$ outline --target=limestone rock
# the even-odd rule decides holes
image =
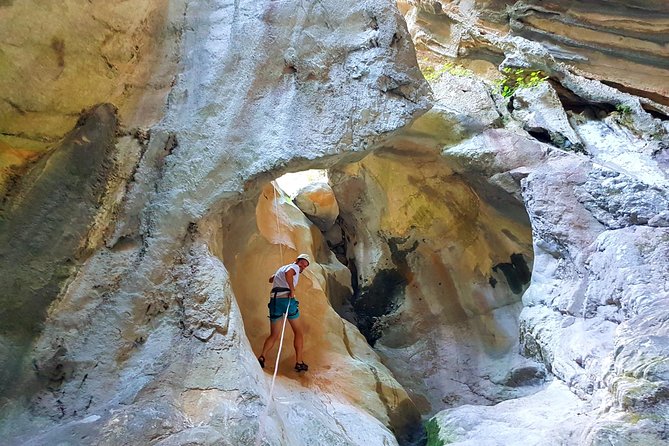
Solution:
[[[669,72],[663,61],[667,56],[666,50],[657,42],[655,30],[666,28],[669,8],[665,2],[659,1],[624,2],[619,0],[608,2],[604,5],[599,3],[570,1],[539,5],[534,2],[515,2],[479,0],[463,2],[417,0],[398,2],[405,13],[418,48],[438,55],[454,58],[482,73],[498,65],[504,58],[498,45],[489,43],[491,36],[519,37],[539,43],[556,61],[569,64],[590,77],[605,81],[609,84],[664,105],[669,105],[669,93],[667,89]]]
[[[473,446],[483,444],[490,444],[546,446],[556,444],[571,445],[581,444],[589,419],[584,413],[588,407],[557,380],[543,390],[533,395],[502,402],[493,406],[463,406],[441,412],[427,423],[429,444],[444,444],[464,446]]]
[[[639,209],[639,199],[627,200],[618,197],[634,197],[633,192],[621,189],[622,195],[613,194],[612,205],[593,208],[591,201],[583,200],[581,191],[592,178],[601,178],[601,170],[577,156],[560,155],[549,160],[524,180],[524,194],[534,229],[535,259],[532,284],[523,297],[525,307],[521,315],[521,334],[526,352],[542,359],[551,366],[552,372],[569,384],[573,391],[582,396],[604,394],[616,410],[598,420],[597,425],[602,426],[609,422],[620,423],[621,410],[646,419],[651,434],[642,434],[631,427],[618,426],[634,441],[663,435],[657,421],[667,413],[666,397],[661,389],[666,385],[663,362],[655,363],[653,359],[669,355],[668,331],[657,325],[657,316],[662,313],[668,299],[667,290],[651,284],[665,283],[669,265],[665,253],[668,248],[666,228],[651,227],[637,220],[629,227],[625,222],[627,213],[645,215]],[[600,432],[588,440],[595,445],[604,433]],[[648,374],[630,374],[632,370],[643,370],[654,370]],[[644,194],[644,200],[652,199],[652,195]],[[620,175],[612,174],[613,183]]]
[[[293,200],[297,206],[322,232],[326,232],[334,225],[335,221],[339,214],[339,209],[336,198],[330,186],[326,183],[313,183],[302,188]]]
[[[121,142],[130,152],[118,178],[97,213],[88,211],[87,195],[105,191],[104,171],[89,168],[85,174],[99,180],[91,190],[84,187],[63,205],[78,233],[62,246],[78,254],[83,234],[93,234],[83,245],[84,256],[59,276],[60,286],[38,296],[47,303],[55,299],[40,331],[25,338],[33,347],[17,351],[5,337],[1,342],[3,364],[12,360],[16,391],[25,397],[2,406],[1,438],[24,444],[78,442],[83,436],[99,444],[150,443],[179,444],[187,441],[252,445],[262,423],[264,431],[261,444],[304,444],[291,434],[287,425],[303,426],[303,438],[348,438],[349,444],[392,442],[394,437],[411,439],[420,422],[417,410],[403,390],[356,330],[338,317],[323,294],[328,280],[318,263],[332,263],[331,270],[346,270],[327,251],[320,233],[293,204],[281,208],[288,231],[276,232],[276,215],[264,208],[263,185],[286,171],[332,164],[349,153],[377,148],[388,135],[430,107],[429,90],[416,65],[412,43],[393,1],[317,2],[304,7],[301,2],[213,1],[189,2],[184,15],[177,2],[167,15],[179,17],[164,37],[166,43],[179,34],[179,74],[166,85],[170,90],[164,118],[146,112],[151,128]],[[312,369],[321,370],[322,381],[308,377],[289,390],[291,397],[306,392],[296,410],[280,413],[268,411],[268,383],[253,354],[266,331],[267,277],[281,262],[277,244],[299,239],[301,251],[312,252],[314,261],[311,292],[301,304],[313,337],[307,351]],[[111,39],[127,25],[142,21],[144,10],[133,4],[133,21],[116,24],[100,18]],[[38,204],[60,196],[58,187],[39,187]],[[67,255],[44,251],[45,262],[67,260]],[[81,140],[104,154],[114,146]],[[256,257],[253,248],[272,250],[273,256]],[[115,136],[115,126],[101,125],[98,131]],[[157,83],[148,98],[159,97],[164,85]],[[33,295],[31,287],[13,289],[15,282],[6,289]],[[291,371],[293,358],[286,354],[282,367]],[[65,39],[65,75],[68,65],[69,39]],[[62,227],[49,226],[53,238]],[[145,23],[151,37],[157,28]],[[36,375],[33,363],[44,370]],[[260,209],[255,230],[257,200]],[[101,94],[116,97],[101,87]]]
[[[546,81],[532,88],[519,88],[514,97],[512,115],[524,124],[524,128],[529,132],[541,135],[544,134],[547,139],[557,146],[568,149],[577,146],[575,150],[582,150],[582,143],[576,133],[572,128],[555,91]]]
[[[5,62],[0,66],[0,168],[7,163],[19,166],[32,156],[43,154],[45,149],[52,148],[74,126],[81,111],[99,103],[113,103],[119,110],[119,115],[124,125],[130,128],[152,124],[162,115],[165,100],[177,70],[179,37],[181,33],[185,1],[141,0],[137,2],[96,4],[67,0],[56,6],[30,0],[1,2],[0,27],[5,31],[0,41],[0,51]],[[7,178],[0,177],[0,185]]]
[[[362,1],[345,7],[338,1],[318,2],[305,9],[292,0],[275,9],[272,2],[249,2],[247,6],[230,1],[198,3],[187,11],[183,70],[171,94],[170,108],[160,128],[177,134],[178,148],[173,155],[157,189],[159,193],[151,207],[152,231],[170,238],[181,238],[189,222],[198,220],[211,210],[244,191],[246,180],[265,175],[272,170],[278,177],[289,164],[292,171],[316,167],[316,161],[325,169],[345,153],[368,150],[383,142],[388,133],[406,124],[430,107],[429,89],[415,64],[415,54],[403,20],[392,1]],[[222,14],[223,5],[239,11],[243,20],[232,14]],[[260,186],[254,181],[256,189],[245,192],[254,195]],[[254,36],[238,40],[237,35]]]
[[[15,444],[265,444],[411,444],[421,437],[421,418],[440,412],[431,424],[443,441],[541,444],[544,438],[567,445],[658,444],[666,442],[669,411],[669,335],[667,324],[669,253],[667,178],[669,132],[663,35],[666,7],[658,2],[628,2],[539,4],[501,1],[400,2],[418,42],[422,67],[453,62],[429,87],[420,72],[409,33],[394,1],[156,1],[82,6],[67,0],[59,20],[30,0],[0,2],[0,21],[9,31],[0,41],[0,52],[11,62],[0,66],[1,170],[6,177],[0,224],[0,260],[3,270],[0,349],[4,388],[0,408],[0,438]],[[290,329],[281,356],[270,354],[264,372],[255,358],[267,333],[268,276],[303,251],[314,259],[298,286],[309,374],[294,374]],[[270,181],[284,173],[312,168],[330,169],[339,212],[328,216],[325,235]],[[504,99],[494,83],[506,66],[540,69],[552,80]],[[125,127],[119,125],[110,105],[92,109],[61,145],[53,146],[85,106],[114,101]],[[42,159],[32,153],[54,146]],[[271,395],[271,371],[279,372]]]
[[[117,152],[116,144],[117,117],[115,108],[108,104],[87,111],[81,118],[78,126],[51,152],[34,165],[30,171],[5,195],[0,212],[0,260],[3,272],[0,283],[5,291],[0,299],[0,321],[4,360],[0,392],[9,391],[7,385],[16,378],[19,357],[39,331],[50,304],[58,295],[70,276],[85,259],[102,244],[102,234],[105,228],[98,220],[105,220],[117,204],[115,194],[117,186],[123,188],[130,174],[127,167],[133,163],[132,152]]]
[[[579,199],[594,216],[609,229],[616,229],[634,225],[669,226],[669,200],[666,189],[650,186],[627,175],[607,169],[594,169],[589,174],[588,179],[577,191]]]
[[[533,363],[515,354],[516,315],[520,309],[519,297],[529,280],[529,270],[524,274],[513,266],[511,256],[516,255],[530,264],[529,240],[519,201],[515,207],[519,214],[507,207],[505,215],[481,199],[469,182],[452,173],[454,164],[426,147],[416,150],[417,138],[408,143],[403,134],[394,147],[368,156],[356,164],[349,164],[331,172],[330,178],[340,205],[342,224],[347,239],[346,254],[358,289],[351,302],[355,322],[407,390],[423,415],[430,415],[443,408],[466,403],[484,404],[533,391],[532,386],[520,386],[514,390],[502,384],[511,370],[529,366]],[[514,202],[514,198],[503,190],[498,195],[507,195],[505,203]],[[476,177],[473,170],[468,172],[471,178]]]

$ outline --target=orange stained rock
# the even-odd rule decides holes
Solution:
[[[361,334],[333,310],[327,296],[327,270],[346,267],[337,263],[334,256],[328,251],[320,233],[282,192],[278,191],[275,202],[273,186],[269,184],[262,189],[255,210],[256,226],[248,224],[249,219],[242,216],[236,219],[235,226],[226,231],[227,238],[223,240],[224,251],[223,256],[243,319],[246,333],[255,354],[259,354],[263,342],[269,331],[268,306],[271,285],[266,280],[280,266],[294,261],[298,253],[309,253],[313,261],[300,277],[296,291],[302,321],[305,329],[304,360],[309,366],[308,373],[298,374],[292,370],[295,363],[292,331],[287,323],[278,376],[297,381],[304,387],[350,401],[383,422],[388,422],[388,411],[394,411],[404,402],[409,405],[407,394],[381,363]],[[272,353],[266,356],[266,374],[273,374],[278,348],[278,341]]]

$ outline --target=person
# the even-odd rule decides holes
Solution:
[[[281,267],[268,279],[273,285],[268,306],[270,323],[270,334],[265,340],[261,354],[258,358],[261,368],[265,367],[265,357],[273,347],[281,332],[281,323],[285,313],[292,329],[294,334],[294,346],[296,358],[295,371],[308,371],[308,365],[304,363],[302,355],[304,339],[302,322],[299,318],[299,302],[295,297],[295,291],[300,275],[310,264],[308,254],[300,254],[293,263]]]

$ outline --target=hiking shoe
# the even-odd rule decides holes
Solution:
[[[308,365],[303,362],[299,363],[296,363],[295,365],[295,369],[297,372],[306,371],[308,370]]]
[[[265,357],[261,355],[262,356],[258,357],[258,361],[262,369],[263,368],[264,370],[265,366]]]

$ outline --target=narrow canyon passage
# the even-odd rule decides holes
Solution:
[[[665,1],[337,0],[248,0],[100,2],[0,0],[0,113],[0,441],[6,445],[294,446],[482,446],[602,446],[665,445],[669,440],[669,196],[669,3]],[[268,331],[268,276],[303,252],[312,259],[297,288],[309,372],[296,373],[292,330],[287,329],[280,362],[275,366],[278,344],[261,369],[257,357]],[[307,176],[304,169],[321,169],[304,188],[284,187],[287,172]]]
[[[519,315],[522,308],[520,297],[529,284],[533,257],[530,225],[522,203],[508,194],[476,186],[450,168],[448,160],[425,149],[388,146],[357,160],[345,159],[328,170],[330,186],[315,184],[302,189],[294,200],[274,182],[265,185],[257,199],[244,201],[226,213],[225,226],[211,231],[210,249],[224,261],[244,322],[246,334],[257,356],[269,331],[267,312],[270,276],[279,265],[292,262],[299,252],[309,253],[314,260],[301,279],[297,289],[301,317],[306,326],[305,358],[311,370],[302,376],[294,372],[293,332],[287,327],[279,370],[279,382],[295,381],[305,387],[348,400],[382,421],[387,418],[401,444],[418,441],[422,430],[421,421],[446,408],[469,404],[486,405],[536,392],[547,376],[543,366],[519,355]],[[319,203],[309,203],[309,199],[337,200],[339,215],[319,216]],[[384,373],[386,384],[374,395],[360,389],[372,388]],[[267,360],[266,373],[273,373],[277,346]],[[387,392],[395,394],[395,403],[388,403]]]

